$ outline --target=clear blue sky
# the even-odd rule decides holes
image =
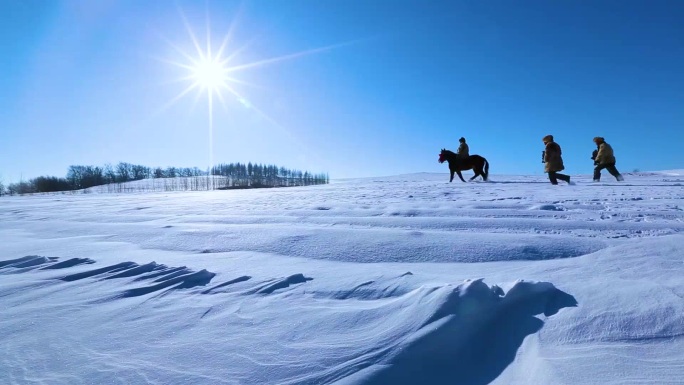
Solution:
[[[601,135],[614,146],[620,171],[684,168],[684,0],[547,1],[301,0],[219,1],[3,0],[0,4],[0,174],[6,183],[43,175],[64,176],[70,164],[99,165],[123,161],[150,166],[206,167],[209,162],[209,125],[206,93],[190,92],[166,109],[162,109],[192,82],[175,81],[189,72],[168,62],[188,62],[177,49],[197,56],[179,8],[204,47],[208,13],[214,48],[234,24],[226,53],[242,49],[228,65],[236,66],[337,44],[335,48],[231,72],[241,83],[230,84],[245,100],[223,92],[225,107],[214,98],[213,154],[215,162],[256,162],[329,173],[332,178],[390,175],[413,172],[448,172],[437,160],[440,148],[457,149],[459,136],[466,136],[472,152],[487,157],[495,174],[541,174],[542,136],[552,133],[563,149],[568,174],[588,174],[591,170],[592,137]]]

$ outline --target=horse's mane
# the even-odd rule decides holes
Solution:
[[[445,151],[443,152],[449,155],[455,155],[457,154],[449,150],[444,149],[443,151]]]

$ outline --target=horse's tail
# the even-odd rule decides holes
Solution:
[[[489,169],[489,165],[488,161],[484,158],[483,157],[484,161],[484,171],[483,178],[486,182],[488,179]]]

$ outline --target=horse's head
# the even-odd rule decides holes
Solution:
[[[438,163],[442,163],[446,161],[446,150],[444,149],[442,149],[439,155]]]

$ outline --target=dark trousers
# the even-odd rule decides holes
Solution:
[[[600,164],[595,167],[594,171],[594,175],[593,177],[594,181],[599,181],[601,176],[601,172],[604,168],[605,169],[613,176],[619,181],[623,180],[623,178],[616,168],[614,163],[610,163],[612,164]]]
[[[548,171],[548,176],[551,183],[555,185],[558,184],[558,179],[562,180],[568,183],[570,182],[570,177],[567,175],[558,173],[555,171],[550,171],[549,173]]]

